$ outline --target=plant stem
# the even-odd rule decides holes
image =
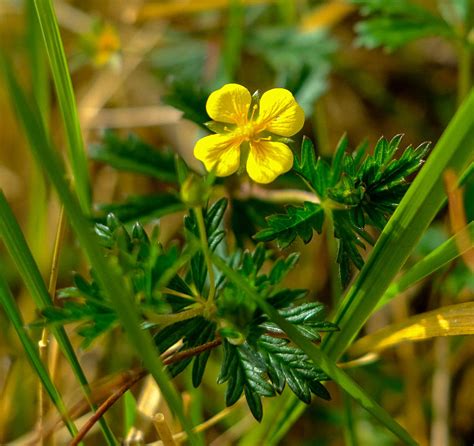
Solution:
[[[162,315],[158,314],[147,314],[150,321],[158,323],[164,327],[168,325],[174,324],[174,323],[186,320],[202,315],[204,311],[204,307],[201,305],[189,309],[178,313]]]
[[[286,204],[289,203],[304,203],[302,202],[320,203],[319,198],[314,193],[302,190],[292,189],[285,189],[275,190],[262,188],[255,184],[251,186],[249,183],[243,183],[240,189],[234,193],[234,197],[238,199],[247,199],[254,198],[269,202]]]
[[[209,291],[207,303],[208,309],[212,305],[215,295],[215,277],[209,247],[205,224],[203,214],[202,207],[195,207],[194,210],[198,226],[199,234],[203,252],[205,259],[208,271],[209,277]]]
[[[330,265],[330,269],[329,273],[330,277],[331,299],[334,308],[338,304],[341,297],[342,287],[337,260],[338,244],[334,235],[334,226],[333,215],[331,211],[326,212],[326,241]]]
[[[175,296],[190,300],[195,301],[196,299],[195,297],[187,294],[170,289],[165,287],[160,291],[164,294],[172,295]]]
[[[48,292],[54,304],[58,274],[59,269],[58,269],[61,246],[63,241],[66,227],[66,221],[64,217],[64,209],[61,205],[58,222],[58,225],[53,252],[48,288]],[[38,344],[39,348],[40,358],[47,369],[48,361],[49,331],[47,327],[43,327],[41,338]],[[41,441],[43,441],[42,429],[41,427],[46,413],[48,412],[49,402],[45,397],[45,388],[40,384],[39,389],[39,421]],[[56,344],[54,338],[50,341]],[[53,350],[57,351],[57,345]],[[56,363],[57,354],[54,357]],[[56,369],[55,365],[53,365],[52,369]],[[52,374],[51,379],[54,379]]]

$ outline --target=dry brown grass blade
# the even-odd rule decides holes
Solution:
[[[157,409],[162,401],[161,393],[152,377],[148,376],[146,379],[137,402],[136,413],[137,411],[137,419],[134,426],[129,431],[125,440],[126,444],[133,444],[138,441],[143,441],[144,438],[147,431],[150,426],[150,421],[157,410]]]
[[[183,113],[172,107],[166,106],[145,106],[141,107],[119,108],[105,108],[99,111],[89,123],[89,128],[96,128],[100,129],[107,128],[129,128],[170,125],[177,124],[181,118]],[[84,114],[95,113],[95,110],[84,109]]]
[[[245,400],[242,398],[233,405],[234,406],[227,407],[215,415],[204,422],[195,427],[193,431],[197,433],[205,431],[216,424],[228,415],[238,407]],[[186,432],[181,432],[173,435],[173,440],[179,442],[185,441],[187,438]],[[158,442],[149,443],[148,446],[168,446],[161,441],[156,441]]]
[[[176,442],[174,440],[169,426],[166,420],[164,415],[161,413],[157,413],[153,418],[153,423],[162,442],[164,446],[176,446]]]
[[[301,21],[300,28],[304,31],[312,31],[321,28],[329,28],[339,23],[343,20],[350,14],[356,10],[356,7],[344,1],[339,0],[335,0],[323,4],[313,9],[310,13],[305,15]]]
[[[424,340],[435,337],[443,336],[474,335],[474,302],[466,302],[458,304],[447,306],[411,317],[404,321],[384,328],[362,338],[355,342],[349,350],[351,356],[356,357],[364,355],[369,352],[379,352],[386,349],[407,341],[411,342]]]
[[[138,15],[137,20],[141,21],[168,18],[181,15],[190,14],[212,10],[228,8],[230,3],[229,0],[190,0],[186,1],[177,1],[164,3],[160,2],[148,3],[144,5]],[[269,4],[273,3],[277,0],[241,0],[241,4],[246,6],[253,5]]]
[[[474,272],[474,252],[473,243],[468,232],[462,230],[467,226],[467,220],[464,205],[463,189],[458,186],[459,182],[456,174],[453,170],[449,169],[445,172],[443,177],[448,198],[448,206],[451,230],[453,234],[458,234],[456,237],[456,242],[458,246],[459,252],[463,253],[461,256],[463,260],[470,270]]]

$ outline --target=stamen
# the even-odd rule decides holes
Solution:
[[[250,117],[250,121],[253,121],[255,113],[258,108],[258,105],[256,104],[254,104],[252,108],[252,112]]]

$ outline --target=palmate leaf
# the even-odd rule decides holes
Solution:
[[[409,177],[421,167],[428,148],[427,142],[415,148],[409,146],[401,154],[400,144],[403,135],[397,135],[390,140],[382,137],[377,143],[373,154],[367,156],[367,144],[360,145],[352,154],[347,153],[348,141],[346,137],[342,138],[337,147],[331,164],[321,158],[316,157],[313,143],[307,138],[303,139],[300,157],[295,158],[294,170],[321,200],[321,206],[310,202],[299,208],[289,207],[286,215],[274,214],[267,218],[268,227],[256,234],[255,239],[263,241],[277,240],[280,247],[286,247],[298,236],[306,243],[310,240],[314,230],[321,232],[325,212],[331,212],[334,225],[334,235],[340,241],[337,259],[339,266],[343,285],[347,285],[351,277],[352,265],[360,269],[364,263],[360,250],[364,250],[367,244],[372,245],[376,242],[367,229],[369,225],[381,231],[409,186]]]
[[[262,336],[258,343],[258,349],[265,361],[270,378],[277,392],[282,393],[286,383],[300,400],[308,404],[311,402],[311,393],[327,400],[331,399],[329,393],[320,381],[324,381],[329,379],[325,373],[318,369],[316,369],[304,352],[297,348],[289,346],[289,341],[285,339],[281,339],[268,336]]]
[[[303,401],[309,403],[311,392],[324,398],[329,398],[329,394],[319,381],[327,379],[308,359],[300,349],[289,345],[286,334],[276,325],[242,292],[241,288],[232,282],[224,282],[218,303],[218,315],[226,329],[219,330],[224,339],[225,356],[218,382],[228,382],[226,397],[226,405],[233,404],[244,392],[251,411],[259,421],[263,413],[260,397],[280,393],[287,382],[292,391]],[[287,321],[295,325],[302,334],[313,342],[320,340],[320,332],[337,330],[337,326],[324,320],[323,304],[315,302],[299,303],[298,301],[306,296],[307,290],[293,290],[278,286],[286,275],[295,265],[299,256],[294,253],[286,258],[279,258],[267,273],[263,268],[265,260],[271,258],[273,253],[265,248],[263,243],[259,243],[253,252],[246,251],[241,258],[240,265],[233,265],[233,269],[241,278],[241,282],[245,283],[266,299]]]
[[[107,257],[114,257],[114,263],[125,279],[131,295],[134,296],[136,304],[145,315],[151,313],[162,315],[171,311],[177,313],[189,305],[189,299],[163,293],[158,285],[164,276],[168,276],[166,287],[176,292],[193,295],[188,285],[176,272],[176,268],[185,252],[174,246],[165,251],[157,242],[152,242],[141,225],[137,222],[129,232],[114,215],[108,215],[104,224],[96,224],[95,231]],[[59,290],[58,295],[61,306],[47,307],[42,314],[47,324],[58,324],[79,323],[77,331],[83,338],[82,346],[87,347],[100,335],[112,329],[118,321],[118,315],[98,284],[94,270],[92,268],[89,280],[78,274],[74,274],[74,286]],[[142,328],[156,327],[156,324],[146,321]],[[41,321],[36,324],[45,323]]]
[[[333,210],[334,231],[335,235],[340,241],[337,260],[340,265],[340,272],[343,285],[347,285],[351,277],[351,264],[360,270],[364,263],[359,251],[366,248],[366,243],[372,245],[376,242],[366,229],[367,225],[382,230],[409,186],[409,177],[421,167],[429,145],[425,142],[416,148],[408,146],[398,158],[394,157],[400,150],[401,135],[397,135],[390,140],[382,138],[377,142],[373,155],[362,157],[356,151],[353,156],[345,155],[342,160],[342,167],[339,178],[333,187],[327,190],[328,197],[346,207],[346,210]]]
[[[224,343],[224,358],[218,379],[218,383],[228,382],[226,393],[226,405],[229,406],[235,403],[239,399],[243,392],[245,392],[245,396],[250,409],[255,418],[259,421],[263,418],[263,410],[260,396],[270,397],[275,395],[274,387],[265,379],[266,366],[263,360],[247,343],[237,346],[235,346],[226,341]]]
[[[279,314],[289,322],[296,326],[302,335],[313,341],[321,341],[320,332],[337,331],[339,328],[330,322],[324,320],[324,305],[318,302],[309,302],[298,305],[286,306],[279,310]],[[265,332],[280,336],[284,334],[274,322],[264,322],[258,326],[266,331]],[[275,296],[268,300],[273,303]]]
[[[290,206],[286,208],[287,214],[276,214],[267,218],[267,223],[269,227],[258,232],[254,237],[257,241],[268,241],[276,239],[280,248],[285,248],[294,241],[297,236],[301,238],[306,244],[310,241],[314,231],[321,232],[324,219],[324,211],[318,203],[305,202],[302,207]]]

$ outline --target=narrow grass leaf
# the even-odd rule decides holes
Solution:
[[[0,302],[3,307],[8,318],[16,331],[25,351],[26,355],[32,366],[42,383],[51,400],[57,409],[71,435],[77,434],[77,429],[68,414],[65,406],[60,394],[51,379],[40,357],[36,347],[26,331],[22,317],[17,307],[13,296],[4,278],[0,272]]]
[[[0,189],[0,237],[3,241],[23,280],[24,283],[37,307],[40,311],[49,306],[53,306],[53,302],[49,294],[38,267],[33,258],[20,227],[2,191]],[[51,331],[57,340],[62,351],[69,363],[92,409],[94,409],[94,405],[90,401],[89,396],[91,392],[87,379],[64,328],[60,327],[51,327]],[[102,417],[99,422],[108,445],[112,445],[116,444],[115,439],[105,420]],[[41,118],[37,114],[36,116],[39,123]]]
[[[71,78],[69,72],[65,53],[61,38],[58,24],[54,10],[52,0],[33,0],[36,9],[44,40],[58,100],[67,136],[69,159],[77,195],[83,211],[88,214],[90,207],[90,192],[88,168],[81,130]]]
[[[128,288],[120,271],[105,259],[99,243],[93,232],[90,224],[82,210],[76,196],[72,193],[64,176],[64,169],[58,157],[47,136],[46,131],[34,108],[28,101],[12,72],[10,65],[3,64],[7,82],[16,111],[23,125],[32,150],[39,164],[44,168],[64,207],[65,212],[74,231],[95,272],[98,282],[114,306],[116,311],[132,345],[141,359],[156,381],[172,412],[176,415],[186,431],[192,444],[194,444],[194,436],[191,425],[184,413],[181,399],[172,384],[155,348],[151,337],[148,332],[141,329],[141,321],[136,308],[128,293]]]
[[[318,367],[330,377],[346,392],[401,440],[410,445],[415,445],[417,444],[403,427],[402,427],[351,378],[333,362],[325,352],[315,346],[306,338],[301,334],[297,328],[287,321],[268,303],[263,299],[245,282],[241,280],[241,276],[235,271],[230,268],[221,258],[212,253],[214,263],[226,276],[226,277],[257,303],[260,308],[288,335],[289,339],[302,349],[313,362]]]
[[[25,15],[27,21],[26,32],[26,45],[28,52],[32,91],[44,121],[48,125],[50,114],[50,90],[46,54],[33,0],[24,1]],[[32,161],[28,184],[28,220],[26,234],[35,258],[42,269],[46,261],[48,251],[44,249],[44,239],[43,235],[46,228],[47,210],[47,190],[46,183],[42,170]]]
[[[404,275],[389,287],[375,308],[376,311],[386,304],[397,295],[403,292],[413,285],[449,263],[457,258],[467,251],[472,250],[472,241],[470,245],[463,244],[463,250],[459,251],[459,245],[457,242],[457,238],[474,240],[474,221],[467,225],[465,229],[459,232],[447,240],[425,257],[414,265],[410,267]]]

